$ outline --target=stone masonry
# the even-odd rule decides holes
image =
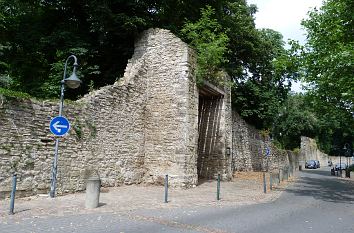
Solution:
[[[328,161],[331,161],[333,164],[338,163],[341,161],[343,163],[350,163],[349,159],[345,157],[334,156],[330,156],[322,152],[318,147],[316,140],[306,137],[302,136],[304,137],[301,137],[301,143],[300,160],[299,158],[300,162],[304,167],[305,162],[309,160],[319,160],[321,165],[322,166],[326,166],[328,165]]]
[[[215,178],[220,173],[225,180],[231,179],[234,171],[251,171],[268,170],[276,172],[289,168],[293,170],[297,167],[298,157],[295,153],[278,150],[255,129],[244,122],[231,107],[230,89],[226,87],[216,87],[207,83],[202,87],[197,86],[195,80],[195,71],[196,61],[194,52],[183,42],[167,30],[159,29],[148,29],[136,41],[134,55],[128,62],[124,76],[118,82],[95,91],[74,102],[66,101],[63,114],[71,123],[71,129],[68,134],[60,139],[59,146],[58,177],[57,190],[58,194],[85,190],[85,180],[90,172],[97,171],[102,181],[102,186],[117,186],[125,184],[162,184],[165,175],[169,174],[170,186],[189,187],[197,185],[199,180]],[[55,139],[49,130],[50,119],[58,115],[58,101],[44,101],[0,96],[0,199],[8,196],[11,189],[11,178],[13,173],[18,173],[18,184],[17,191],[21,196],[49,192]],[[270,156],[265,156],[266,147],[270,148]]]

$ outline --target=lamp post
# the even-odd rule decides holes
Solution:
[[[64,98],[65,84],[69,87],[69,88],[74,89],[79,87],[81,83],[81,80],[77,78],[76,71],[78,65],[76,55],[70,55],[66,60],[64,68],[64,71],[63,78],[61,82],[61,90],[59,108],[59,116],[61,117],[62,115]],[[59,139],[57,136],[55,143],[55,151],[51,177],[50,197],[53,198],[55,197],[56,183],[57,177],[57,173],[58,151]],[[66,78],[67,64],[70,59],[74,59],[73,70],[73,71],[70,77]]]

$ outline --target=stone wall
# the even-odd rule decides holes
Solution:
[[[124,184],[162,184],[165,174],[169,175],[170,186],[190,187],[198,184],[198,178],[215,178],[219,172],[224,180],[230,179],[234,171],[253,171],[268,170],[278,172],[296,167],[297,156],[289,152],[278,150],[254,128],[243,121],[231,107],[231,96],[229,87],[216,87],[208,84],[198,88],[195,82],[195,56],[193,51],[183,42],[167,30],[159,29],[148,29],[136,41],[134,55],[128,62],[124,77],[114,84],[93,92],[74,102],[66,101],[63,114],[71,123],[71,129],[68,134],[60,139],[59,146],[58,175],[57,190],[58,194],[85,190],[85,180],[92,171],[97,171],[101,178],[103,186],[116,186]],[[11,176],[15,171],[18,175],[18,195],[28,195],[40,193],[48,193],[51,179],[51,170],[54,154],[54,137],[49,130],[50,119],[58,115],[58,101],[42,101],[31,99],[20,99],[0,96],[0,198],[8,195],[11,188]],[[265,156],[266,146],[270,148],[270,156]]]
[[[300,165],[305,166],[305,162],[309,160],[318,160],[322,166],[327,166],[330,159],[330,157],[326,154],[319,150],[319,149],[315,140],[315,139],[310,138],[302,136],[301,139],[300,161]],[[335,160],[336,159],[332,160],[335,161]]]
[[[114,186],[122,184],[143,183],[161,183],[165,174],[170,174],[170,184],[185,187],[197,184],[198,179],[197,175],[198,105],[198,90],[194,80],[195,60],[193,51],[183,42],[167,30],[151,29],[142,34],[136,42],[134,55],[129,61],[123,78],[114,84],[93,92],[75,102],[65,103],[63,115],[71,122],[72,128],[68,135],[60,139],[58,169],[58,193],[79,191],[85,189],[85,179],[92,170],[98,170],[103,186]],[[11,176],[14,171],[18,173],[18,191],[28,194],[47,193],[49,189],[51,169],[54,153],[54,138],[49,131],[49,123],[51,118],[57,115],[59,105],[55,102],[17,99],[1,96],[0,120],[0,190],[1,196],[8,195],[11,187]]]
[[[144,110],[143,116],[144,120],[144,153],[140,153],[145,157],[144,169],[146,169],[144,176],[144,182],[154,183],[161,182],[165,174],[170,174],[170,183],[185,186],[195,185],[197,182],[196,156],[198,135],[197,133],[198,115],[198,90],[194,80],[195,61],[194,54],[188,46],[178,38],[166,30],[156,29],[151,29],[142,34],[142,37],[136,42],[134,55],[127,67],[128,72],[137,72],[139,81],[144,80],[144,85],[141,85],[137,88],[146,88],[144,95],[144,103],[138,105],[143,106]],[[145,69],[139,73],[139,70]]]
[[[304,137],[301,137],[301,150],[300,152],[301,156],[300,163],[304,166],[305,162],[309,160],[319,160],[322,167],[323,166],[328,166],[328,161],[331,161],[333,164],[338,163],[352,164],[351,158],[336,156],[330,156],[322,152],[318,147],[315,139],[310,138],[306,137],[302,136]]]
[[[262,170],[263,163],[262,160],[263,154],[261,142],[260,138],[259,133],[256,129],[248,124],[238,115],[236,111],[232,111],[232,120],[233,124],[232,129],[233,129],[232,134],[233,135],[232,140],[233,140],[232,147],[233,145],[232,152],[233,163],[234,170],[239,171],[247,171]]]
[[[232,166],[231,165],[233,171],[269,171],[273,173],[285,173],[285,171],[291,175],[297,170],[299,165],[298,161],[299,155],[294,152],[279,149],[273,145],[268,137],[263,135],[256,129],[252,126],[248,124],[234,111],[232,111]],[[267,157],[267,147],[269,150],[269,154]]]
[[[0,130],[1,134],[0,141],[0,192],[3,196],[5,191],[9,192],[11,188],[11,174],[17,171],[19,180],[17,189],[19,194],[31,190],[35,193],[47,190],[50,182],[50,168],[54,150],[53,138],[48,133],[48,127],[50,116],[54,114],[55,104],[48,102],[42,102],[31,100],[22,100],[0,96]],[[75,141],[74,137],[63,140],[62,145]]]

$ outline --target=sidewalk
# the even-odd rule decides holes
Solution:
[[[288,182],[283,182],[279,187],[270,191],[269,186],[266,194],[263,193],[263,184],[259,173],[253,173],[249,176],[244,173],[230,182],[221,182],[220,200],[216,201],[216,181],[207,181],[194,188],[188,189],[169,188],[168,197],[168,203],[164,203],[164,186],[149,186],[135,185],[107,188],[100,195],[100,208],[90,209],[85,209],[85,193],[79,193],[51,198],[46,195],[39,195],[30,197],[15,199],[15,215],[8,215],[10,199],[0,200],[0,222],[17,221],[33,218],[42,218],[92,213],[103,213],[107,212],[114,213],[125,213],[132,210],[143,209],[177,208],[181,207],[214,206],[237,206],[268,202],[274,200],[280,196],[282,188]]]

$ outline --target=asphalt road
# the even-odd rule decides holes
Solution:
[[[250,233],[270,232],[275,233],[294,233],[311,232],[326,233],[332,232],[339,233],[354,232],[354,182],[336,177],[330,176],[328,167],[314,170],[306,170],[300,173],[298,180],[289,186],[279,198],[273,202],[261,204],[240,206],[204,207],[195,207],[179,209],[174,208],[170,209],[141,210],[128,212],[123,214],[113,213],[90,214],[51,218],[26,219],[16,223],[0,224],[0,233],[15,232],[83,232],[87,233],[110,232],[115,233],[124,232],[151,233],[164,232],[206,232],[221,233],[225,232]]]

